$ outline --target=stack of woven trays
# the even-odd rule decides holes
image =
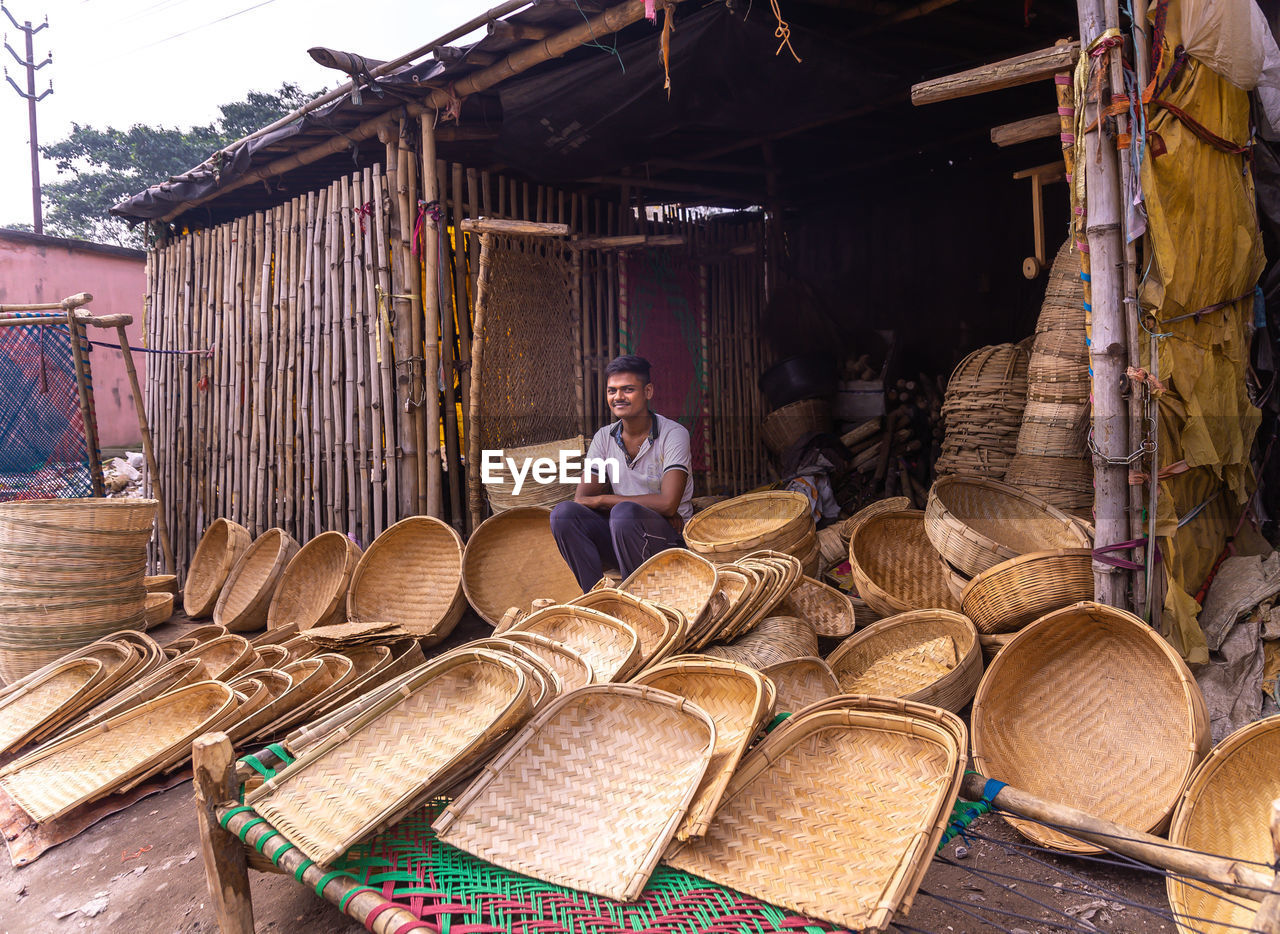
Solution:
[[[107,634],[125,628],[142,630],[145,626],[146,596],[146,553],[157,505],[155,500],[87,498],[12,502],[0,505],[0,677],[9,683]]]
[[[1027,370],[1026,404],[1015,455],[1006,472],[1004,481],[1019,486],[1064,511],[1087,516],[1093,503],[1092,473],[1088,450],[1090,380],[1083,291],[1079,259],[1069,239],[1060,249],[1052,267]]]
[[[684,537],[688,548],[717,564],[732,563],[754,552],[765,550],[792,555],[800,559],[805,575],[818,577],[819,551],[816,528],[807,496],[791,491],[768,491],[742,495],[716,504],[695,515],[685,526]]]
[[[1002,479],[1015,453],[1027,398],[1028,352],[1022,344],[1005,343],[983,347],[971,353],[957,365],[948,383],[942,410],[945,427],[945,436],[936,467],[938,477],[956,474]]]

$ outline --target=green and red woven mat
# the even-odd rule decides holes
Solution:
[[[444,934],[634,934],[726,934],[772,932],[813,933],[835,931],[830,925],[808,919],[675,869],[660,865],[638,900],[627,904],[546,883],[495,866],[439,841],[429,826],[449,802],[440,799],[424,806],[388,830],[349,850],[332,868],[346,871]]]

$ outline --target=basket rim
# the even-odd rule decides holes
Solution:
[[[691,518],[683,530],[684,540],[691,550],[701,547],[709,550],[726,545],[736,547],[741,543],[762,538],[772,538],[784,532],[790,525],[810,513],[809,498],[801,492],[784,490],[771,490],[747,493],[713,504]],[[793,502],[798,511],[797,515],[780,522],[777,528],[765,533],[758,533],[747,539],[703,539],[696,535],[697,529],[709,519],[720,513],[761,501]]]
[[[184,612],[191,618],[204,618],[212,613],[228,576],[240,556],[252,542],[252,536],[247,528],[225,517],[219,517],[214,519],[204,531],[187,566],[183,590]],[[204,592],[192,593],[193,568],[200,569],[202,559],[216,569],[210,576],[210,581],[218,580],[216,587],[211,582]],[[225,528],[224,543],[217,554],[217,565],[213,564],[213,554],[205,555],[205,549],[215,547],[209,543],[210,532],[216,527]],[[244,542],[243,546],[238,549],[227,546],[238,539]]]
[[[858,591],[858,596],[874,610],[886,617],[921,609],[907,604],[896,595],[891,593],[864,571],[856,556],[856,546],[860,536],[879,525],[892,520],[904,520],[919,521],[924,532],[925,511],[915,509],[904,509],[880,512],[869,517],[855,528],[849,542],[848,552],[851,574]],[[959,612],[959,603],[951,594],[943,576],[941,582],[945,597],[955,603],[955,607],[938,607],[955,612]],[[934,549],[938,562],[940,575],[945,575],[944,560]],[[926,532],[925,541],[929,540]],[[880,607],[887,607],[887,612]]]
[[[416,633],[417,626],[405,626],[415,638],[428,639],[435,637],[442,629],[451,628],[463,611],[466,599],[463,592],[462,577],[464,546],[460,535],[452,526],[432,516],[414,515],[400,520],[388,527],[373,540],[364,552],[350,578],[347,596],[347,617],[352,620],[358,620],[362,618],[357,606],[362,580],[368,569],[381,555],[397,537],[412,529],[422,527],[429,528],[436,532],[444,532],[452,543],[456,551],[458,570],[453,596],[448,606],[431,624],[428,632]]]
[[[549,535],[551,507],[543,505],[515,505],[493,514],[482,521],[470,534],[463,549],[460,574],[462,590],[466,601],[485,622],[495,627],[509,606],[495,607],[492,599],[478,592],[476,557],[480,545],[485,544],[496,534],[495,530],[513,520],[520,521],[538,516],[545,517]],[[565,583],[572,583],[574,589],[579,589],[570,569],[561,559],[566,576]],[[524,611],[529,606],[521,606]]]

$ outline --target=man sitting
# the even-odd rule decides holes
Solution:
[[[692,512],[691,457],[689,431],[677,422],[650,411],[649,402],[653,394],[649,362],[642,357],[624,354],[607,365],[607,402],[618,421],[597,430],[585,456],[609,462],[605,478],[617,478],[611,483],[588,476],[578,485],[574,500],[556,505],[551,514],[552,530],[560,551],[585,592],[600,580],[606,568],[616,567],[625,578],[647,559],[667,548],[684,546],[680,531]]]

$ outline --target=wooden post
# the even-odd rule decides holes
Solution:
[[[101,464],[96,419],[92,402],[92,391],[82,345],[82,325],[77,319],[72,307],[67,307],[65,318],[69,334],[80,404],[93,495],[99,497],[105,496],[105,487]]]
[[[1259,934],[1280,934],[1280,873],[1277,873],[1269,888],[1269,893],[1263,898],[1259,909],[1255,916],[1252,926],[1253,930]],[[1270,821],[1270,832],[1275,862],[1280,865],[1280,798],[1272,802]]]
[[[1128,480],[1129,429],[1127,406],[1123,397],[1127,359],[1122,276],[1124,257],[1121,230],[1119,169],[1116,151],[1103,143],[1099,126],[1106,102],[1086,99],[1076,103],[1084,109],[1084,126],[1095,125],[1085,136],[1086,222],[1090,262],[1091,306],[1089,325],[1092,382],[1096,545],[1101,548],[1129,539],[1128,509]],[[1094,561],[1096,600],[1113,606],[1128,608],[1127,574],[1120,569]],[[1103,0],[1078,0],[1081,43],[1086,49],[1112,25],[1106,22]],[[1103,54],[1119,54],[1115,49]]]
[[[148,470],[152,478],[152,492],[159,504],[157,512],[157,529],[165,560],[164,573],[176,573],[176,566],[165,515],[165,504],[160,485],[160,477],[154,452],[151,434],[147,419],[133,358],[124,325],[120,325],[116,329],[133,397]]]
[[[216,732],[197,738],[192,747],[194,782],[201,847],[209,892],[213,903],[220,934],[254,934],[254,923],[245,849],[234,833],[220,827],[216,810],[218,806],[236,800],[233,746],[225,733]]]

